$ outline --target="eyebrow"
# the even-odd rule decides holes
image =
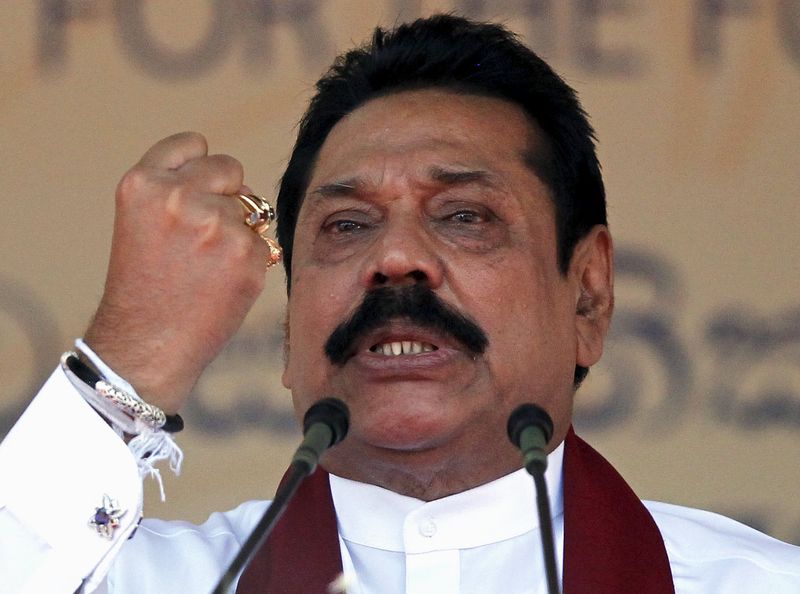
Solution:
[[[462,185],[475,184],[493,188],[497,187],[495,176],[490,172],[483,170],[469,170],[449,169],[438,166],[434,166],[429,169],[429,175],[432,180],[447,185]]]
[[[344,180],[321,185],[314,189],[308,194],[323,197],[337,197],[358,195],[363,190],[363,182],[357,178],[352,178]]]
[[[474,170],[449,169],[441,166],[431,166],[428,171],[428,178],[435,182],[449,186],[454,186],[474,184],[496,189],[497,185],[494,175],[487,171],[478,169]],[[339,197],[358,196],[368,191],[367,184],[362,178],[353,177],[321,185],[312,190],[309,194],[321,197]]]

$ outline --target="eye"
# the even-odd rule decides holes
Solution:
[[[479,204],[462,202],[451,204],[443,208],[440,212],[439,217],[443,223],[467,227],[490,223],[496,219],[492,211],[486,206]]]
[[[323,232],[332,235],[345,235],[357,233],[368,229],[371,225],[367,214],[353,211],[340,212],[330,216],[323,222],[322,227]]]
[[[364,227],[362,224],[355,221],[349,220],[339,220],[328,224],[327,227],[330,232],[339,233],[348,233],[357,231]]]
[[[460,199],[450,200],[437,206],[432,224],[442,239],[459,248],[478,253],[485,252],[501,244],[505,239],[509,227],[490,205],[477,199]]]
[[[446,217],[458,223],[471,224],[475,224],[483,222],[487,219],[483,214],[473,210],[462,209]]]

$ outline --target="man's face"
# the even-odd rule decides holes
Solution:
[[[440,473],[458,472],[464,488],[490,480],[520,465],[504,433],[509,412],[522,402],[537,402],[554,416],[558,444],[570,422],[575,362],[589,366],[600,353],[587,353],[576,316],[589,249],[578,248],[568,275],[559,273],[553,205],[548,190],[525,161],[542,137],[518,107],[498,99],[431,89],[398,93],[370,101],[337,123],[322,147],[301,208],[295,232],[289,317],[289,355],[283,383],[291,389],[298,416],[324,395],[344,399],[352,412],[349,438],[326,455],[325,467],[338,474],[395,488],[391,473],[407,473],[432,486]],[[467,317],[485,333],[489,345],[479,354],[445,329],[434,329],[419,321],[394,319],[360,335],[336,364],[325,353],[326,342],[337,327],[350,318],[368,293],[381,287],[397,288],[424,284],[446,305]],[[405,490],[423,496],[461,489],[452,485],[425,493],[419,485]],[[603,229],[602,238],[610,259],[610,241]]]

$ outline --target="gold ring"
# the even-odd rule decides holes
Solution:
[[[275,212],[273,208],[265,198],[254,194],[238,194],[236,197],[244,208],[245,214],[245,218],[244,223],[259,235],[267,244],[269,248],[269,256],[267,260],[267,268],[276,264],[282,259],[282,250],[275,240],[266,235],[272,221],[275,220]]]

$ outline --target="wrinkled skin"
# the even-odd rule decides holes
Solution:
[[[337,395],[352,409],[352,424],[349,438],[326,455],[325,466],[334,473],[430,500],[486,482],[520,467],[520,459],[504,435],[508,415],[520,403],[531,401],[546,407],[556,423],[555,444],[561,442],[571,420],[574,365],[590,366],[600,358],[613,304],[611,239],[606,228],[598,225],[578,245],[566,276],[558,268],[553,204],[547,188],[523,159],[539,132],[518,108],[501,100],[434,90],[403,92],[371,101],[340,121],[323,144],[297,223],[292,269],[293,287],[289,302],[289,356],[283,383],[291,389],[298,414],[323,395]],[[358,353],[342,366],[332,365],[323,354],[323,342],[371,288],[426,282],[445,302],[473,318],[489,337],[489,348],[476,358],[449,336],[399,321],[369,334],[358,344]],[[433,345],[437,351],[389,357],[374,347],[401,340]]]
[[[232,196],[244,190],[242,165],[228,155],[209,155],[205,138],[195,133],[181,133],[167,138],[154,145],[122,179],[116,191],[116,212],[110,260],[103,299],[84,338],[112,368],[126,378],[145,399],[171,413],[180,410],[203,369],[210,363],[237,330],[263,288],[267,245],[243,223],[243,209]]]
[[[537,402],[548,410],[556,423],[551,448],[562,441],[571,420],[574,365],[590,366],[600,358],[613,307],[611,238],[605,226],[597,226],[577,245],[566,275],[558,268],[553,204],[548,189],[525,162],[524,153],[538,144],[539,131],[517,107],[502,100],[435,90],[418,90],[372,100],[337,123],[321,149],[299,217],[295,237],[284,384],[291,389],[298,418],[316,399],[333,394],[348,403],[352,414],[349,438],[326,454],[322,462],[331,472],[430,500],[482,484],[520,467],[520,457],[504,435],[509,413],[521,402]],[[111,258],[104,296],[85,339],[116,371],[128,379],[146,399],[172,413],[182,408],[200,374],[237,330],[263,287],[267,245],[243,224],[242,207],[230,196],[244,190],[242,166],[230,156],[209,155],[204,137],[184,132],[156,143],[120,182]],[[398,320],[363,337],[354,356],[340,366],[329,362],[322,347],[335,327],[350,315],[369,289],[425,282],[438,297],[476,322],[488,336],[488,349],[476,357],[450,336]],[[375,346],[404,341],[426,346],[424,352],[390,357]]]

